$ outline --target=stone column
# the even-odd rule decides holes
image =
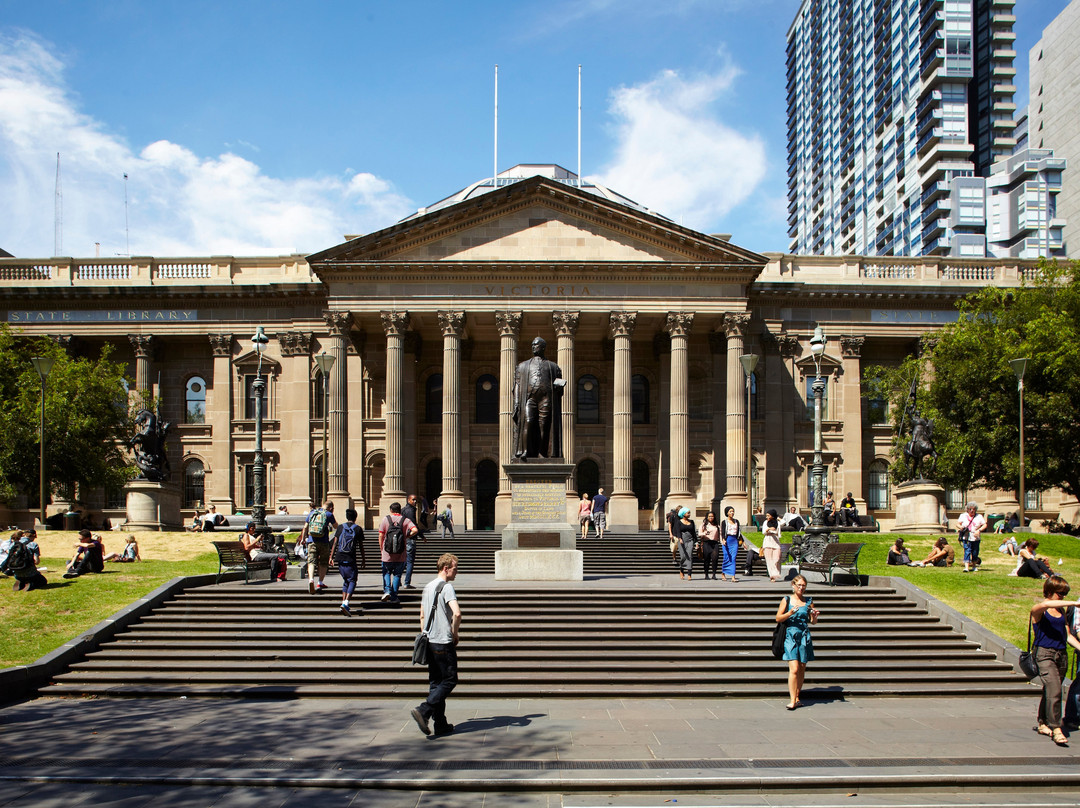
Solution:
[[[233,401],[232,372],[233,338],[231,334],[210,334],[209,338],[213,359],[212,377],[207,390],[206,411],[206,421],[211,431],[211,442],[208,468],[204,477],[204,508],[211,504],[217,505],[217,512],[230,514],[234,512],[233,489],[232,437],[231,430]]]
[[[745,353],[744,339],[751,315],[744,313],[727,313],[724,318],[724,328],[727,339],[726,396],[727,427],[726,432],[726,490],[723,505],[733,505],[736,510],[736,516],[746,524],[750,522],[750,504],[746,484],[746,471],[748,459],[746,455],[746,440],[747,418],[745,396],[745,375],[739,358]]]
[[[632,407],[631,382],[631,340],[636,322],[637,312],[613,312],[610,316],[610,334],[614,342],[613,475],[612,493],[609,504],[610,530],[638,532],[638,504],[632,488]]]
[[[402,383],[405,334],[409,326],[409,314],[405,312],[384,312],[380,314],[387,341],[386,382],[385,437],[386,444],[385,473],[382,495],[383,502],[378,504],[380,514],[386,512],[391,501],[400,501],[405,495],[403,476],[402,437]]]
[[[715,405],[712,409],[712,480],[713,488],[710,508],[721,518],[726,482],[726,453],[725,445],[726,427],[726,412]],[[709,383],[710,401],[717,402],[725,400],[726,378],[726,338],[721,330],[709,332],[708,337],[711,365],[711,375]]]
[[[151,367],[154,339],[153,335],[144,335],[139,334],[127,336],[134,351],[136,359],[136,378],[135,387],[139,394],[146,390],[153,394],[152,386]]]
[[[278,339],[283,359],[278,403],[279,441],[280,457],[277,472],[277,501],[267,501],[267,512],[273,514],[276,505],[285,504],[291,513],[303,513],[311,503],[312,451],[310,431],[312,391],[311,333],[295,331],[278,333]]]
[[[509,462],[513,454],[513,425],[512,421],[513,403],[513,388],[517,359],[517,347],[522,317],[522,312],[497,312],[495,314],[496,325],[500,336],[499,398],[500,404],[499,429],[499,492],[496,498],[496,530],[500,529],[510,522],[511,485],[503,466]]]
[[[850,490],[853,494],[860,514],[866,514],[865,487],[863,468],[861,365],[860,357],[865,338],[861,336],[843,336],[840,341],[843,366],[840,403],[842,409],[839,419],[843,424],[843,490],[835,492],[838,503]]]
[[[464,311],[439,311],[437,316],[443,339],[443,373],[442,460],[442,491],[439,497],[440,508],[449,503],[461,522],[465,513],[465,503],[461,486],[461,386],[460,382],[461,368],[461,349],[465,318]]]
[[[348,488],[347,471],[348,466],[347,403],[347,350],[353,316],[348,312],[325,312],[323,316],[329,332],[329,352],[336,358],[330,373],[329,422],[328,461],[324,459],[328,464],[328,498],[338,500],[336,507],[341,508],[342,499],[351,507],[352,501]]]
[[[670,400],[669,423],[670,461],[669,493],[664,509],[666,514],[674,504],[689,506],[693,503],[689,485],[689,427],[688,404],[688,340],[694,317],[693,313],[671,312],[667,316],[664,330],[670,335]]]
[[[563,457],[567,464],[576,464],[576,456],[574,434],[576,419],[576,374],[574,358],[575,337],[581,312],[553,312],[552,321],[558,341],[557,362],[567,383],[562,398],[562,441]],[[576,520],[578,498],[575,492],[573,477],[567,484],[567,516],[572,521]]]

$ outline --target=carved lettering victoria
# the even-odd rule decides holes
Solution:
[[[526,483],[515,486],[511,501],[511,519],[512,523],[523,522],[566,522],[566,485],[564,481],[530,481]]]
[[[589,286],[585,285],[524,284],[508,285],[488,285],[484,286],[485,293],[489,296],[507,297],[563,297],[594,296]]]

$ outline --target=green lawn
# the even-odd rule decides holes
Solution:
[[[104,573],[66,580],[61,577],[66,559],[45,557],[41,563],[48,568],[48,589],[17,593],[12,590],[12,578],[0,578],[0,624],[3,628],[0,644],[0,667],[8,667],[32,662],[63,644],[117,611],[177,576],[217,572],[217,553],[204,553],[189,561],[148,560],[134,564],[107,564]]]
[[[0,668],[29,663],[47,653],[176,576],[217,572],[217,559],[214,553],[201,553],[191,561],[151,560],[131,565],[107,564],[105,573],[66,581],[58,573],[64,566],[64,559],[44,558],[42,564],[50,568],[48,589],[26,593],[13,593],[10,579],[0,579],[0,623],[4,628],[0,645]],[[964,575],[961,564],[951,568],[887,567],[885,557],[897,534],[859,534],[857,540],[866,542],[860,558],[860,573],[890,575],[904,578],[1013,643],[1022,646],[1026,637],[1026,613],[1032,603],[1041,598],[1041,581],[1008,576],[1016,561],[997,552],[997,537],[987,537],[981,546],[985,572]],[[1052,566],[1077,586],[1074,594],[1080,598],[1080,538],[1039,535],[1039,553],[1050,557]],[[904,536],[912,559],[921,559],[928,553],[933,537]],[[819,586],[819,576],[809,575],[812,587]]]

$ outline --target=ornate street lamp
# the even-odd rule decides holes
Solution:
[[[815,364],[815,377],[812,387],[814,398],[814,459],[812,471],[813,502],[811,508],[811,532],[826,532],[823,503],[823,489],[824,467],[822,455],[822,401],[826,384],[821,375],[821,358],[825,349],[826,339],[822,328],[818,325],[809,343]]]
[[[1009,361],[1018,381],[1019,403],[1019,510],[1018,514],[1021,531],[1025,530],[1025,472],[1024,449],[1024,386],[1023,379],[1029,358],[1020,358]]]
[[[740,355],[740,362],[744,370],[746,377],[747,404],[746,409],[746,487],[748,502],[748,522],[752,519],[753,509],[753,495],[751,433],[751,391],[752,375],[760,357],[754,354]]]
[[[322,463],[322,501],[326,500],[328,493],[328,444],[327,440],[328,432],[329,386],[329,375],[337,357],[324,351],[315,357],[316,362],[321,371],[324,388],[323,407],[323,440]],[[321,502],[315,505],[321,508]]]
[[[41,386],[41,403],[39,437],[40,452],[39,487],[39,502],[40,512],[39,516],[42,529],[45,529],[46,519],[47,489],[46,462],[45,423],[45,403],[46,379],[55,363],[54,357],[48,356],[37,356],[30,359],[40,378]]]
[[[263,458],[263,400],[266,384],[261,373],[263,355],[269,340],[260,324],[252,338],[254,348],[259,358],[256,377],[252,384],[252,390],[255,400],[255,455],[252,469],[254,494],[253,515],[257,533],[264,542],[271,531],[265,521],[266,507],[265,466]]]

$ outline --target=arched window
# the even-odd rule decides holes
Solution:
[[[600,410],[599,385],[597,377],[587,374],[580,377],[577,384],[577,423],[582,424],[600,424]]]
[[[759,418],[758,395],[758,381],[756,372],[750,374],[750,411],[749,415],[751,420],[756,420]]]
[[[442,466],[440,458],[435,458],[428,462],[425,468],[425,489],[424,493],[429,503],[436,499],[441,495],[442,478]]]
[[[443,404],[443,376],[439,372],[428,377],[425,389],[425,423],[436,424],[442,422]]]
[[[498,380],[494,375],[486,374],[477,379],[475,397],[475,422],[479,424],[497,424],[499,419],[499,391]]]
[[[575,476],[575,486],[579,496],[583,493],[588,493],[590,497],[596,494],[600,484],[600,477],[599,468],[595,461],[588,459],[584,459],[578,464]]]
[[[183,471],[184,486],[183,491],[183,508],[199,508],[204,506],[204,477],[205,471],[203,462],[195,458],[185,463]]]
[[[638,501],[638,510],[650,510],[652,506],[650,487],[651,474],[647,462],[641,459],[634,459],[632,466],[632,490]]]
[[[326,393],[326,381],[320,368],[316,368],[315,374],[312,378],[312,401],[311,416],[313,419],[322,420],[327,413],[326,404],[327,400]]]
[[[759,472],[759,467],[757,459],[753,458],[751,464],[751,504],[753,513],[759,513],[762,501],[762,476]]]
[[[632,424],[650,424],[650,388],[648,379],[642,375],[633,375],[632,380]]]
[[[201,424],[205,423],[206,388],[204,378],[197,376],[193,376],[187,381],[185,396],[185,424]]]
[[[890,505],[890,483],[888,465],[885,461],[880,459],[872,462],[869,467],[868,472],[869,483],[867,503],[868,509],[888,509]]]

